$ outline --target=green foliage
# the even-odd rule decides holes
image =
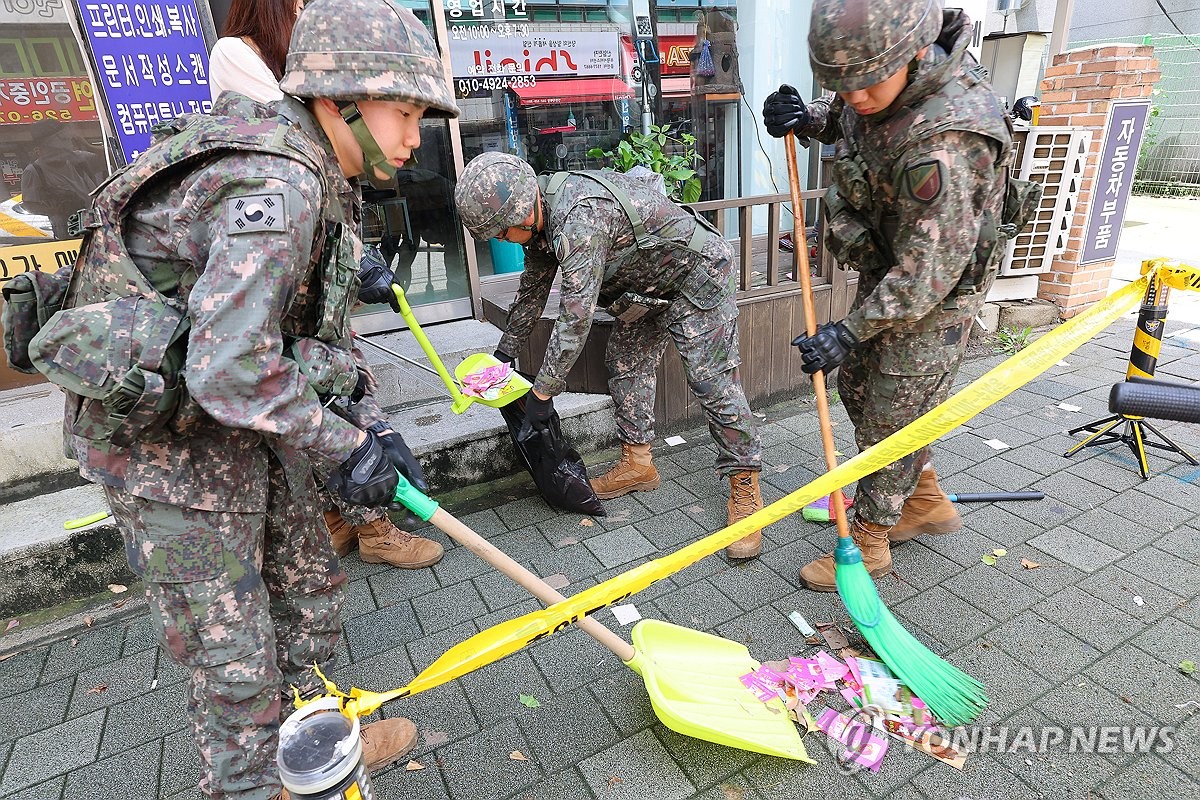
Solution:
[[[671,135],[668,126],[651,126],[649,135],[633,130],[620,142],[615,150],[604,150],[598,147],[590,149],[587,154],[588,158],[608,159],[610,167],[619,172],[626,172],[636,166],[643,166],[656,173],[663,175],[669,196],[676,201],[690,203],[698,201],[701,195],[702,187],[694,166],[703,160],[696,151],[694,134],[682,133],[677,137]],[[668,147],[675,152],[667,153]]]
[[[1013,355],[1024,349],[1031,343],[1033,331],[1030,326],[1020,329],[1010,326],[1001,328],[997,332],[998,347],[995,352],[1002,352],[1008,355]]]

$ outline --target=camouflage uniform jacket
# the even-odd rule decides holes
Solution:
[[[643,219],[646,231],[664,242],[661,248],[638,250],[632,225],[617,199],[597,182],[579,175],[570,175],[549,205],[543,198],[543,227],[525,247],[525,267],[515,299],[509,309],[506,330],[498,349],[511,354],[519,353],[545,307],[557,269],[561,271],[559,312],[534,389],[550,397],[565,391],[567,375],[583,349],[597,307],[607,307],[627,291],[669,301],[679,296],[692,269],[702,262],[699,254],[686,249],[697,223],[689,213],[642,179],[605,171],[603,177],[624,190]]]
[[[268,108],[233,93],[224,93],[212,114],[232,118],[217,123],[253,134],[284,124],[290,156],[224,147],[148,182],[126,207],[124,219],[100,219],[102,226],[91,234],[72,279],[73,306],[131,293],[103,265],[119,235],[132,261],[168,303],[186,311],[191,323],[184,376],[190,397],[174,419],[169,433],[123,448],[89,435],[90,413],[87,399],[68,396],[66,453],[78,460],[83,477],[162,503],[204,510],[257,513],[267,509],[267,446],[276,453],[289,475],[299,476],[311,469],[309,455],[339,462],[350,456],[359,433],[355,426],[324,408],[295,361],[283,356],[289,337],[319,337],[349,351],[349,324],[340,325],[333,336],[321,332],[324,287],[320,276],[330,271],[324,252],[340,240],[353,277],[357,268],[360,201],[357,187],[345,178],[321,127],[301,103],[289,97]],[[151,161],[156,148],[170,148],[176,136],[157,143],[101,189],[92,211],[104,208],[106,193]],[[346,280],[344,308],[334,309],[344,322],[357,289],[356,276]],[[277,213],[266,217],[243,210],[269,199]],[[203,119],[183,119],[191,124],[209,124]]]
[[[995,244],[995,229],[1002,213],[1011,148],[1011,130],[999,100],[966,50],[973,31],[962,11],[946,11],[940,39],[932,46],[905,90],[887,111],[863,118],[839,98],[823,98],[808,105],[811,123],[798,132],[828,143],[838,142],[833,180],[838,194],[865,222],[881,258],[874,264],[847,264],[860,270],[858,299],[844,323],[862,341],[888,329],[935,330],[957,315],[955,297],[962,291],[983,291],[993,276],[1003,248]]]

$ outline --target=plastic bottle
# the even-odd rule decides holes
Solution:
[[[336,698],[324,698],[293,712],[280,728],[277,761],[282,783],[294,800],[373,800],[375,796],[363,759],[359,722],[342,714]]]

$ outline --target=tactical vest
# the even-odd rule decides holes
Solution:
[[[956,293],[982,286],[988,270],[993,269],[1003,242],[1018,232],[1031,217],[1040,196],[1040,186],[1008,178],[1008,167],[1013,154],[1011,125],[985,81],[982,67],[961,65],[953,79],[916,105],[903,107],[882,122],[873,125],[868,138],[864,122],[849,106],[842,109],[842,128],[845,133],[833,167],[834,183],[826,196],[826,210],[829,217],[830,249],[839,262],[857,269],[889,269],[896,263],[890,247],[898,221],[885,215],[885,209],[897,199],[900,176],[895,172],[905,153],[921,140],[951,130],[975,133],[994,141],[1000,147],[996,167],[1007,182],[1005,200],[1000,220],[985,211],[973,269],[967,269]]]
[[[568,177],[577,176],[593,181],[618,203],[632,227],[635,241],[629,248],[611,257],[603,276],[604,281],[609,280],[625,262],[628,257],[638,252],[649,253],[671,250],[692,257],[680,260],[679,275],[664,281],[665,285],[680,292],[702,309],[711,309],[725,290],[702,265],[704,244],[713,236],[721,237],[720,232],[691,206],[677,204],[695,223],[687,244],[663,238],[647,230],[644,220],[626,191],[615,183],[597,172],[565,171],[541,176],[537,179],[550,212],[557,209],[561,200],[561,190]]]
[[[176,415],[200,413],[187,399],[184,375],[189,327],[185,292],[172,293],[176,276],[141,272],[124,244],[126,218],[143,189],[170,174],[194,170],[209,160],[237,151],[267,153],[296,161],[323,178],[323,157],[319,149],[293,126],[277,119],[248,119],[197,114],[183,116],[155,129],[152,146],[130,165],[113,175],[97,191],[92,207],[71,217],[71,234],[84,236],[61,310],[47,321],[30,344],[31,361],[44,375],[78,398],[76,419],[68,422],[76,435],[128,448],[137,439],[150,439],[167,427],[186,427]],[[311,345],[342,342],[348,334],[347,313],[355,287],[356,264],[345,265],[337,255],[343,239],[340,223],[330,224],[329,190],[325,187],[322,218],[326,220],[325,243],[318,269],[322,296],[315,340],[291,339],[292,349],[314,361]],[[341,394],[348,394],[356,379],[352,355],[347,353],[332,379]]]

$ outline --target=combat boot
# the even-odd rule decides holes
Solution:
[[[647,491],[657,489],[661,486],[659,475],[652,462],[651,445],[621,443],[622,451],[620,459],[614,467],[606,473],[590,481],[593,490],[600,499],[608,500],[638,491]]]
[[[417,741],[417,730],[415,724],[405,718],[390,718],[363,726],[360,733],[364,764],[370,773],[394,763],[412,750]]]
[[[923,534],[937,535],[951,533],[961,529],[962,521],[954,505],[940,487],[934,469],[930,468],[922,471],[913,494],[905,501],[899,522],[889,530],[889,541],[894,542],[905,542]]]
[[[741,471],[730,474],[730,495],[727,507],[728,511],[727,524],[732,524],[749,516],[763,507],[759,486],[759,473],[755,471]],[[756,530],[726,547],[726,554],[729,559],[746,559],[758,556],[762,548],[762,537],[761,530]]]
[[[410,534],[396,527],[386,515],[358,526],[353,526],[336,511],[326,511],[325,517],[334,547],[340,557],[347,555],[357,541],[361,560],[367,563],[384,563],[403,569],[416,569],[434,565],[443,558],[443,546],[435,541]]]
[[[888,539],[888,528],[856,517],[851,526],[850,535],[862,554],[863,564],[874,579],[891,572],[892,562]],[[837,591],[835,573],[837,569],[831,552],[804,566],[800,571],[800,580],[805,587],[813,591],[826,592]]]

